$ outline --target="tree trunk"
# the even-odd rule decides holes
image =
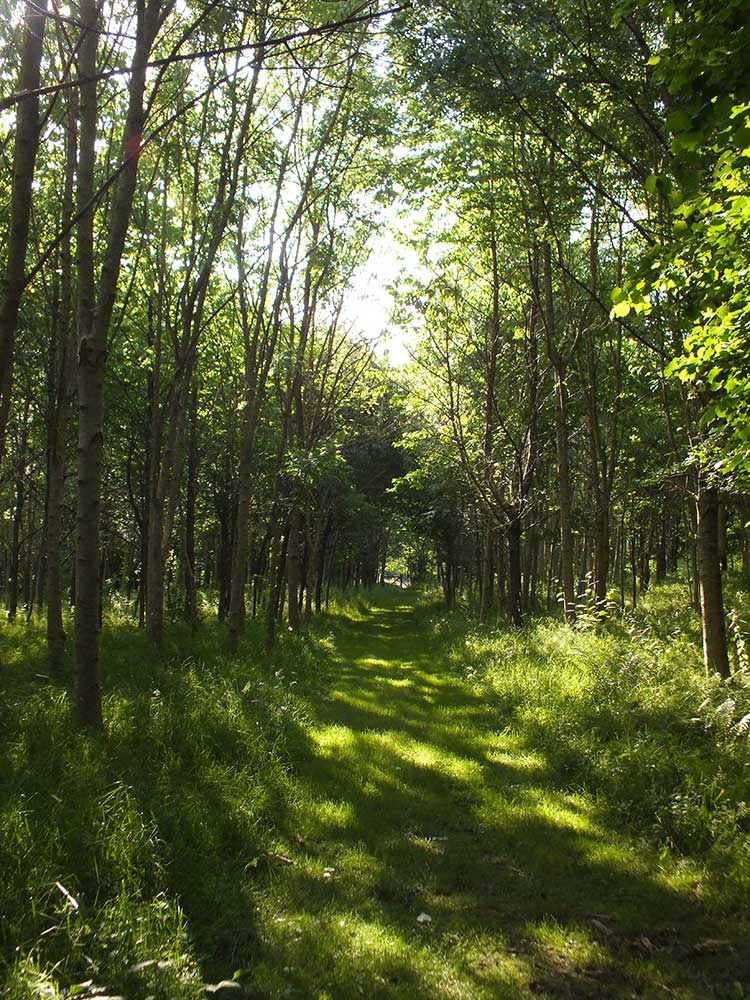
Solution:
[[[301,579],[301,554],[300,550],[301,514],[296,504],[290,514],[287,552],[288,620],[290,628],[294,631],[298,631],[300,626],[299,594]]]
[[[315,612],[320,614],[322,605],[322,592],[325,574],[326,558],[329,539],[333,522],[333,517],[329,514],[326,519],[319,546],[318,553],[318,564],[316,572],[315,597]]]
[[[229,606],[229,646],[232,651],[237,649],[240,636],[244,630],[246,613],[245,596],[249,540],[249,529],[252,483],[253,434],[251,427],[245,427],[245,423],[249,418],[243,414],[243,434],[242,434],[234,544],[232,552]]]
[[[554,344],[555,318],[551,263],[551,247],[546,241],[543,245],[544,306],[547,352],[555,371],[555,424],[556,438],[560,535],[560,571],[563,599],[563,609],[566,620],[570,623],[575,622],[576,606],[574,575],[573,531],[572,516],[572,494],[569,459],[568,400],[564,360]]]
[[[750,574],[750,534],[747,529],[746,525],[750,519],[750,507],[744,503],[740,505],[739,514],[739,518],[740,528],[739,530],[740,540],[741,571],[744,576]]]
[[[699,485],[697,504],[698,552],[704,661],[707,673],[718,673],[723,677],[728,677],[730,673],[724,612],[719,542],[719,498],[715,489]]]
[[[657,583],[665,582],[667,575],[668,533],[668,516],[666,503],[662,503],[658,516],[657,535],[655,557],[655,576]]]
[[[72,269],[70,232],[61,239],[60,264],[61,273],[55,360],[55,366],[51,368],[51,375],[55,380],[55,395],[51,402],[51,418],[48,432],[46,566],[47,604],[47,655],[50,672],[57,673],[62,669],[65,640],[62,612],[63,603],[62,595],[61,549],[63,537],[63,506],[66,442],[71,412],[75,352],[72,340]],[[72,220],[77,152],[77,124],[78,102],[75,96],[71,98],[67,122],[68,130],[66,140],[66,168],[61,222],[64,229]]]
[[[280,531],[275,527],[272,537],[268,568],[268,602],[266,610],[266,625],[265,644],[267,649],[271,648],[275,641],[275,631],[279,600],[282,570],[284,556]]]
[[[231,566],[233,546],[231,515],[231,501],[227,501],[222,507],[219,513],[219,543],[218,547],[216,572],[218,589],[218,621],[223,623],[229,613],[230,602],[231,572]]]
[[[187,482],[185,508],[185,616],[192,629],[196,629],[199,623],[197,592],[195,538],[196,507],[198,472],[198,444],[197,440],[198,398],[197,389],[194,385],[191,396],[190,417],[190,427],[187,460]]]
[[[489,618],[492,605],[493,579],[493,554],[495,533],[492,515],[485,513],[485,529],[481,559],[480,601],[479,618],[480,622],[486,622]]]
[[[312,619],[313,601],[319,593],[320,587],[318,577],[321,569],[320,550],[323,538],[323,521],[322,517],[316,519],[313,514],[307,542],[308,552],[305,595],[304,619],[306,623]]]
[[[32,190],[36,159],[39,143],[39,97],[34,93],[39,87],[43,40],[47,18],[47,0],[25,4],[23,37],[18,90],[23,96],[17,106],[10,212],[10,223],[7,235],[6,266],[0,290],[0,461],[5,454],[5,438],[11,400],[15,343],[21,300],[26,281],[25,273],[32,199]]]
[[[521,518],[517,516],[512,518],[507,528],[508,558],[507,570],[508,574],[508,616],[513,625],[518,626],[522,625],[521,562]]]
[[[103,417],[103,381],[106,346],[95,340],[95,304],[93,235],[94,213],[90,206],[94,193],[95,147],[98,106],[96,82],[92,80],[80,86],[80,143],[78,167],[78,209],[81,214],[77,227],[77,288],[78,364],[77,368],[79,421],[78,436],[78,479],[76,524],[75,681],[74,701],[79,722],[98,729],[102,723],[99,653],[99,535],[100,487]],[[79,55],[79,72],[84,79],[90,79],[96,72],[97,36],[97,6],[94,0],[80,0],[81,36]]]
[[[99,563],[101,479],[103,447],[104,381],[109,327],[115,301],[124,245],[131,214],[144,122],[144,95],[146,79],[146,62],[158,27],[159,0],[137,5],[136,36],[130,78],[127,116],[123,136],[125,163],[115,185],[108,221],[108,234],[95,308],[93,298],[93,210],[90,206],[93,193],[97,115],[96,58],[98,9],[95,0],[80,0],[82,35],[79,53],[79,75],[90,82],[81,85],[81,127],[79,171],[79,210],[87,208],[79,224],[78,268],[79,290],[78,381],[79,407],[75,633],[75,708],[80,723],[94,729],[102,726],[99,635],[100,603]],[[81,291],[81,276],[86,284]]]
[[[182,384],[174,384],[166,421],[167,432],[159,470],[151,500],[148,523],[149,531],[146,600],[146,626],[148,636],[155,645],[160,645],[163,639],[164,617],[164,576],[171,545],[173,527],[181,480],[187,386],[191,372],[187,371]]]
[[[720,502],[718,510],[718,553],[720,566],[721,570],[726,571],[728,567],[727,530],[727,508],[725,504]]]
[[[28,427],[30,404],[28,397],[25,403],[23,420],[17,458],[14,511],[12,520],[8,593],[8,622],[15,622],[18,610],[20,563],[21,551],[21,531],[23,523],[24,506],[27,494],[26,483],[26,458],[28,443]]]
[[[610,555],[610,521],[609,506],[604,496],[598,496],[596,503],[594,534],[594,594],[596,606],[601,609],[606,605]]]

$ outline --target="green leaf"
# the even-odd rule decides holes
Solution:
[[[631,312],[631,304],[626,300],[615,304],[610,313],[610,318],[624,318]]]
[[[679,110],[670,114],[666,120],[666,130],[673,134],[680,132],[686,131],[691,128],[692,122],[691,116],[685,110]]]

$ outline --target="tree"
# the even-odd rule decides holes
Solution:
[[[22,294],[26,285],[26,261],[32,200],[32,187],[39,142],[39,98],[37,92],[40,82],[42,53],[47,17],[47,0],[27,5],[24,16],[23,33],[18,89],[23,96],[17,106],[10,213],[5,269],[0,290],[0,460],[4,457],[6,429],[10,409],[16,336]]]

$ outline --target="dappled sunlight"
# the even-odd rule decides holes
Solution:
[[[655,982],[669,995],[698,1000],[726,964],[727,953],[742,967],[741,931],[707,911],[708,870],[697,862],[659,852],[613,815],[603,794],[579,780],[577,768],[594,760],[579,731],[614,731],[617,705],[594,701],[577,665],[567,674],[567,661],[611,650],[595,636],[565,636],[563,661],[537,662],[535,646],[548,644],[543,627],[495,635],[493,678],[483,686],[474,660],[457,659],[451,636],[426,627],[419,609],[393,610],[384,607],[308,631],[269,670],[251,641],[238,659],[203,660],[203,648],[152,669],[153,687],[141,692],[135,635],[129,662],[118,660],[108,699],[107,757],[95,752],[97,744],[71,740],[67,698],[44,683],[24,704],[24,738],[7,740],[7,780],[45,788],[51,777],[36,768],[39,760],[60,760],[54,814],[79,816],[97,833],[98,885],[164,894],[167,909],[131,908],[120,923],[145,932],[118,944],[134,961],[144,959],[160,920],[175,941],[174,971],[145,970],[142,979],[156,997],[163,982],[232,975],[266,1000],[295,996],[345,1000],[361,996],[397,1000],[494,1000],[645,995]],[[59,846],[64,866],[41,873],[48,895],[34,904],[46,913],[59,911],[62,897],[51,887],[64,870],[87,872],[89,843],[83,836]],[[37,832],[47,800],[35,795],[0,817],[7,830]],[[666,732],[672,722],[659,706],[636,706],[624,722]],[[92,896],[94,881],[62,882],[84,901]]]
[[[277,960],[293,970],[272,996],[296,983],[329,982],[332,996],[456,997],[487,1000],[553,994],[595,996],[600,983],[626,984],[622,990],[638,989],[644,961],[657,962],[665,983],[683,983],[669,953],[632,952],[629,942],[646,933],[657,939],[666,926],[681,926],[690,939],[700,933],[696,872],[691,866],[663,865],[654,851],[629,837],[606,817],[597,798],[561,782],[546,744],[534,745],[535,728],[524,723],[521,704],[511,717],[497,701],[490,703],[471,677],[457,672],[440,636],[425,633],[411,606],[385,607],[340,624],[330,645],[334,690],[311,706],[313,755],[299,763],[296,806],[289,818],[287,850],[294,863],[280,870],[265,906],[287,923],[264,925]],[[590,676],[574,668],[565,679],[565,696],[576,704],[590,697]],[[545,679],[536,665],[543,706],[545,685],[554,692],[555,676]],[[554,637],[539,634],[547,656],[554,656]],[[582,655],[589,639],[571,640]],[[518,675],[521,690],[532,680]]]
[[[377,733],[368,737],[376,749],[387,749],[404,761],[421,768],[432,769],[461,781],[474,782],[481,780],[481,767],[476,762],[439,749],[430,743],[418,741],[404,735]]]
[[[487,763],[508,766],[526,772],[530,775],[540,775],[548,769],[546,762],[540,755],[527,752],[513,753],[493,748],[493,739],[486,740],[490,747],[486,753]]]
[[[327,835],[332,835],[337,829],[344,830],[350,827],[354,819],[355,811],[351,802],[317,798],[305,800],[305,808],[309,814],[310,824],[320,830],[325,830]]]
[[[549,789],[525,788],[519,793],[525,809],[531,809],[535,818],[550,825],[580,833],[602,833],[601,829],[596,826],[592,819],[595,807],[579,797],[575,798]]]
[[[319,749],[319,752],[325,752],[334,753],[339,752],[342,748],[351,746],[354,742],[355,737],[353,731],[344,726],[339,724],[335,724],[322,728],[318,728],[313,731],[313,738]]]

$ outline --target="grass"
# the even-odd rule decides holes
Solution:
[[[74,733],[64,687],[44,678],[41,641],[34,627],[0,630],[6,700],[0,712],[0,886],[0,968],[8,998],[90,996],[96,985],[135,1000],[203,997],[205,984],[234,978],[240,997],[346,1000],[360,996],[399,1000],[630,996],[750,997],[747,903],[750,880],[747,795],[748,749],[742,719],[750,710],[746,673],[722,684],[702,676],[693,618],[676,614],[681,596],[674,588],[655,589],[639,615],[571,631],[555,621],[535,622],[516,632],[477,627],[412,594],[388,590],[335,608],[300,639],[286,634],[270,661],[253,629],[237,657],[222,655],[219,631],[207,625],[196,638],[175,628],[164,656],[156,661],[139,632],[122,622],[107,629],[107,734],[93,739]]]

